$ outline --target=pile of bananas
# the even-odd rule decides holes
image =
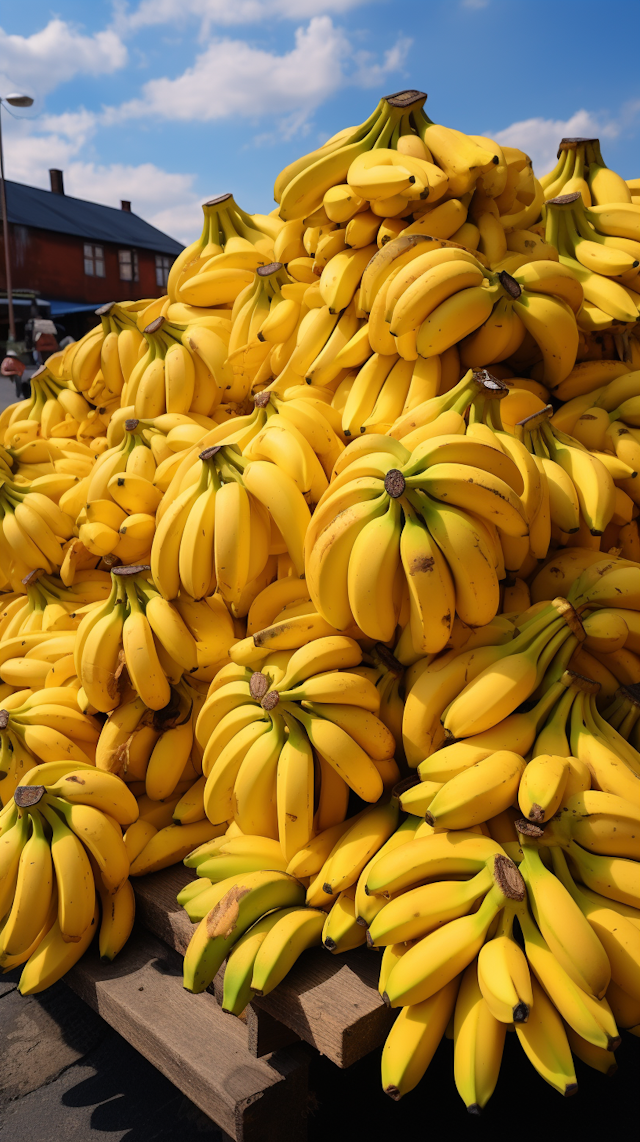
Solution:
[[[111,961],[127,940],[134,921],[135,903],[129,877],[129,859],[121,831],[138,818],[137,801],[121,779],[75,759],[48,761],[30,768],[0,814],[0,964],[4,973],[24,964],[18,987],[23,995],[39,992],[58,980],[82,956],[97,932],[101,958]]]
[[[640,349],[640,194],[604,165],[597,140],[562,140],[557,168],[538,182],[525,152],[430,121],[423,92],[407,91],[382,99],[369,118],[291,164],[276,178],[273,213],[248,215],[226,194],[203,205],[203,234],[175,260],[164,297],[103,306],[96,329],[49,360],[33,380],[31,396],[0,413],[0,967],[25,963],[21,991],[41,990],[76,962],[98,929],[101,955],[116,955],[134,920],[132,879],[182,861],[197,874],[178,897],[196,928],[183,964],[185,987],[202,992],[225,962],[223,1008],[239,1016],[254,996],[270,992],[310,946],[342,954],[365,944],[380,949],[380,993],[400,1011],[383,1052],[383,1088],[395,1099],[417,1086],[443,1034],[454,1036],[454,1079],[467,1108],[477,1113],[493,1092],[509,1025],[541,1075],[564,1094],[575,1089],[572,1055],[608,1073],[621,1028],[640,1027],[638,788],[640,777]]]

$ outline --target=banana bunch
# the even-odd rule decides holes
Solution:
[[[586,208],[578,191],[548,200],[546,208],[546,240],[558,249],[560,264],[570,270],[574,278],[582,287],[585,301],[576,316],[581,328],[588,332],[610,328],[614,321],[632,327],[638,322],[638,306],[640,297],[634,286],[639,283],[640,255],[640,211],[634,203]]]
[[[311,216],[322,207],[330,220],[347,222],[368,208],[377,218],[390,219],[420,212],[422,207],[436,203],[445,196],[458,199],[472,191],[477,181],[482,179],[486,193],[496,196],[505,190],[507,179],[506,157],[491,140],[469,136],[432,122],[422,110],[427,95],[414,90],[397,93],[382,99],[370,117],[358,127],[344,129],[317,150],[297,160],[282,171],[275,182],[274,196],[280,207],[279,215],[288,225]]]
[[[155,530],[155,513],[163,495],[153,483],[160,453],[157,446],[155,452],[151,442],[157,438],[160,445],[163,438],[161,433],[149,433],[137,419],[127,419],[124,423],[123,440],[104,452],[89,475],[61,496],[62,506],[75,516],[79,539],[88,552],[97,557],[114,556],[124,563],[142,562],[149,554]]]
[[[42,464],[48,462],[37,457],[46,455],[42,445],[21,451],[27,445],[39,439],[61,440],[72,439],[93,446],[95,452],[101,447],[108,420],[105,409],[100,413],[80,392],[76,391],[71,381],[58,377],[54,360],[50,357],[47,363],[31,377],[31,393],[28,399],[9,406],[0,417],[0,432],[6,444],[20,452],[18,459],[21,468],[31,468],[33,456],[35,463]],[[47,451],[52,460],[59,457],[58,451],[52,448]]]
[[[107,713],[119,705],[122,673],[125,667],[131,686],[150,710],[163,710],[171,701],[171,686],[178,683],[184,672],[196,670],[198,666],[196,640],[176,607],[162,596],[147,579],[148,567],[114,567],[110,595],[105,602],[95,604],[84,617],[75,635],[74,659],[77,673],[87,700],[94,709]]]
[[[261,575],[268,560],[271,535],[269,515],[258,498],[251,494],[246,485],[245,472],[248,466],[237,447],[215,445],[200,452],[190,467],[195,479],[184,478],[179,483],[180,470],[166,492],[151,549],[151,566],[154,582],[166,599],[175,599],[180,589],[195,599],[202,599],[218,590],[228,606],[237,606],[247,585]],[[308,515],[308,509],[292,480],[273,465],[265,463],[261,466],[273,470],[276,484],[280,476],[291,484]],[[190,464],[189,455],[183,464]]]
[[[170,323],[162,313],[142,329],[146,348],[133,367],[121,395],[121,408],[132,408],[132,414],[141,419],[155,419],[165,413],[211,417],[232,384],[232,375],[227,363],[230,322],[228,318],[192,319],[190,313],[185,313],[182,322]]]
[[[559,195],[580,194],[585,207],[633,203],[633,193],[628,184],[618,174],[607,167],[602,156],[599,139],[593,138],[566,138],[561,140],[558,152],[558,162],[555,168],[540,179],[546,202]]]
[[[240,932],[227,948],[222,1005],[224,1010],[239,1016],[255,994],[266,994],[279,984],[305,949],[320,944],[336,955],[365,943],[365,929],[356,918],[356,884],[369,866],[393,841],[398,812],[397,802],[393,801],[367,809],[346,823],[332,848],[329,839],[321,848],[319,835],[315,847],[304,846],[290,863],[319,871],[305,875],[311,882],[304,905],[304,889],[299,879],[287,874],[287,861],[279,842],[260,836],[244,835],[232,825],[225,835],[202,845],[185,859],[186,866],[195,868],[199,877],[179,893],[178,900],[198,927],[185,957],[185,987],[196,988],[186,981],[189,976],[199,988],[204,965],[208,975],[220,951],[211,944],[216,935],[231,936],[231,931],[215,925],[216,918],[222,919],[222,911],[241,899],[240,893],[260,888],[268,895],[261,914],[256,911],[248,928],[243,921]],[[402,829],[398,842],[409,838],[408,829]],[[324,877],[321,887],[313,886]],[[277,898],[272,906],[272,892]],[[189,957],[193,945],[193,962]]]
[[[500,536],[526,540],[528,528],[520,495],[524,488],[521,473],[509,454],[472,437],[449,434],[426,439],[411,451],[392,437],[371,436],[348,447],[337,464],[338,475],[321,499],[308,529],[305,546],[306,572],[311,597],[319,612],[340,631],[355,623],[369,637],[388,643],[393,637],[400,618],[404,592],[408,592],[408,635],[417,654],[438,652],[447,644],[456,612],[463,622],[478,626],[490,623],[499,606],[499,579],[505,576]],[[470,371],[458,385],[460,405],[465,407],[478,383]],[[442,398],[427,402],[437,406]]]
[[[304,301],[307,286],[292,280],[281,262],[276,261],[258,268],[253,281],[237,296],[231,315],[232,326],[228,347],[227,369],[231,372],[231,381],[224,395],[227,403],[242,402],[253,389],[260,390],[282,371],[296,343],[297,334],[303,317],[308,311]]]
[[[59,381],[66,380],[94,406],[105,404],[117,408],[124,383],[144,343],[137,325],[137,314],[149,305],[149,301],[136,302],[123,302],[100,307],[96,312],[101,322],[78,341],[71,344],[62,352],[48,358],[47,367]]]
[[[493,728],[515,711],[524,701],[562,677],[580,643],[585,640],[585,630],[576,611],[567,600],[558,598],[540,610],[536,617],[522,623],[519,635],[510,643],[491,648],[490,663],[475,674],[479,661],[472,666],[473,676],[443,711],[442,722],[446,738],[465,738]],[[495,691],[498,676],[501,681],[501,693]]]
[[[232,648],[232,658],[253,658],[253,667],[231,664],[218,672],[197,720],[196,735],[204,751],[202,766],[206,778],[205,805],[207,816],[215,824],[235,820],[243,832],[279,839],[287,860],[317,833],[345,820],[349,787],[368,803],[376,802],[384,789],[400,776],[394,760],[395,738],[377,715],[381,696],[369,679],[349,672],[362,662],[362,651],[354,639],[333,633],[323,637],[301,636],[296,650],[269,650],[269,644],[291,644],[296,618],[258,632]],[[299,630],[308,630],[310,615],[297,619]]]
[[[106,598],[110,589],[110,581],[106,572],[98,570],[79,571],[73,585],[67,586],[61,578],[46,575],[38,569],[17,582],[15,592],[7,592],[2,597],[3,608],[0,614],[0,640],[10,639],[21,633],[31,633],[40,630],[46,633],[76,630],[83,616],[83,607],[92,603]]]
[[[18,987],[23,994],[36,993],[51,985],[76,963],[99,930],[100,956],[111,961],[125,943],[132,929],[135,907],[129,876],[129,861],[121,832],[138,816],[135,799],[120,778],[74,760],[56,760],[31,768],[0,815],[0,965],[5,972],[24,964]]]
[[[282,871],[260,870],[229,878],[206,890],[207,895],[214,890],[217,897],[192,937],[184,957],[183,980],[186,990],[196,993],[206,990],[226,958],[224,1008],[239,1015],[253,994],[269,992],[281,981],[304,949],[320,943],[326,917],[324,912],[304,907],[304,887],[298,880]]]
[[[109,715],[100,732],[95,751],[95,763],[98,768],[117,773],[124,780],[137,789],[142,788],[150,801],[166,801],[180,785],[184,790],[201,776],[202,754],[194,735],[197,717],[206,697],[206,687],[191,676],[183,678],[172,687],[170,703],[160,711],[150,710],[133,689],[123,692],[120,703]]]
[[[69,681],[71,694],[76,690],[74,679],[75,671],[72,660],[76,642],[76,629],[61,632],[37,630],[3,639],[0,651],[0,677],[5,687],[5,697],[16,691],[24,692],[37,691],[41,689],[62,686]]]
[[[640,947],[627,902],[605,897],[573,881],[560,848],[547,849],[554,872],[540,860],[539,843],[521,835],[521,878],[495,841],[468,831],[435,833],[426,823],[403,845],[378,858],[367,878],[367,889],[381,905],[369,923],[368,942],[384,948],[379,985],[390,1005],[402,1007],[382,1052],[382,1088],[397,1101],[421,1080],[452,1017],[455,1084],[469,1111],[478,1115],[496,1087],[507,1026],[513,1026],[526,1054],[541,1076],[563,1095],[576,1088],[572,1053],[605,1074],[615,1066],[613,1052],[621,1039],[606,996],[615,988],[621,1008],[633,1007],[640,977]],[[615,836],[618,818],[609,817],[609,836]],[[524,947],[515,938],[514,929],[520,929]],[[601,813],[594,826],[604,831]]]
[[[65,686],[17,690],[3,699],[4,707],[0,714],[1,731],[2,777],[0,787],[0,800],[6,806],[24,774],[42,762],[49,762],[61,758],[84,764],[93,764],[100,728],[94,717],[80,711],[75,688]]]
[[[171,268],[167,288],[170,306],[178,303],[203,309],[228,311],[242,290],[253,283],[255,271],[273,261],[273,243],[282,225],[280,218],[274,216],[248,215],[235,202],[231,194],[224,194],[203,204],[204,223],[200,237],[180,254]]]
[[[547,718],[549,711],[544,704],[521,724],[508,721],[519,705],[531,696],[540,697],[560,681],[567,667],[584,673],[600,665],[590,652],[583,649],[587,631],[576,612],[588,608],[622,609],[630,603],[637,605],[640,588],[640,575],[636,564],[615,558],[592,563],[574,581],[565,600],[558,598],[549,604],[542,600],[520,617],[518,629],[499,620],[475,631],[461,648],[453,648],[441,656],[416,662],[407,673],[403,731],[405,754],[409,765],[415,767],[440,748],[448,737],[463,737],[495,749],[505,749],[525,755],[531,747],[530,734],[537,731],[537,716]],[[575,748],[563,750],[546,745],[540,752],[578,756]],[[430,781],[443,780],[438,769],[426,769],[424,775]],[[504,725],[507,731],[484,738],[484,734]],[[459,745],[450,745],[452,766]],[[556,688],[554,702],[561,696]]]
[[[391,358],[394,352],[409,360],[442,356],[459,344],[462,364],[473,367],[515,358],[527,334],[534,340],[542,369],[537,379],[549,385],[559,385],[571,371],[575,363],[579,340],[575,315],[583,303],[583,292],[571,269],[556,260],[522,261],[509,272],[488,270],[478,259],[484,256],[422,235],[402,235],[381,249],[371,261],[362,278],[360,306],[369,313],[368,339],[378,352]],[[345,354],[343,361],[360,363]],[[353,340],[364,338],[360,330]]]
[[[562,431],[569,433],[583,446],[603,458],[603,462],[612,466],[616,490],[616,515],[624,515],[621,507],[626,507],[626,518],[621,521],[623,527],[637,514],[637,493],[633,477],[622,468],[615,469],[616,460],[636,472],[640,458],[637,446],[640,439],[636,423],[636,404],[640,391],[640,371],[624,372],[602,385],[570,399],[552,416],[552,424]],[[630,498],[632,505],[628,503],[626,497]]]
[[[635,469],[618,458],[614,451],[592,450],[550,422],[551,405],[516,424],[517,436],[531,454],[540,476],[540,496],[534,496],[534,482],[531,483],[530,512],[530,550],[537,559],[545,559],[551,541],[562,547],[569,537],[575,534],[578,545],[595,536],[597,544],[611,523],[621,526],[629,522],[635,514],[634,502],[625,490],[632,485]]]

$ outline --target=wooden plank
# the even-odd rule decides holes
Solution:
[[[252,1006],[264,1011],[341,1067],[349,1066],[384,1042],[393,1021],[393,1014],[384,1005],[377,991],[379,953],[360,948],[343,956],[333,956],[322,949],[314,949],[304,953],[298,963],[272,994],[254,1000]],[[193,878],[193,871],[178,865],[161,872],[133,880],[139,918],[153,933],[179,952],[183,953],[195,928],[176,901],[176,893]],[[214,985],[220,991],[220,980]]]
[[[249,1004],[244,1014],[246,1022],[248,1049],[254,1057],[259,1058],[300,1041],[299,1036],[267,1012],[253,1004]]]
[[[361,948],[342,956],[333,956],[322,949],[314,949],[304,954],[272,994],[254,999],[253,1003],[266,1011],[293,1031],[340,1067],[349,1067],[384,1042],[394,1019],[394,1013],[385,1006],[377,990],[379,954]]]
[[[177,902],[176,896],[182,888],[196,878],[195,870],[185,868],[181,863],[160,872],[141,877],[134,877],[131,882],[136,896],[136,915],[150,931],[179,953],[184,954],[197,925],[191,923],[186,913]]]
[[[113,964],[101,963],[92,949],[65,978],[67,983],[80,996],[236,1142],[279,1142],[284,1135],[301,1142],[306,1138],[307,1082],[308,1058],[300,1047],[280,1051],[264,1059],[257,1059],[248,1052],[246,1028],[237,1020],[224,1014],[210,993],[193,996],[182,988],[182,966],[180,956],[139,927]]]

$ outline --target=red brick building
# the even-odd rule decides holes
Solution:
[[[183,246],[132,212],[130,203],[123,201],[120,210],[64,195],[62,171],[51,170],[51,190],[47,191],[8,181],[6,187],[13,289],[19,294],[16,300],[16,322],[20,323],[22,307],[27,318],[28,302],[20,299],[20,291],[32,291],[51,303],[51,317],[63,320],[86,313],[88,319],[96,307],[109,301],[161,296],[165,291],[169,268]],[[0,340],[6,339],[6,287],[3,236],[0,242]],[[91,316],[88,327],[96,322]]]

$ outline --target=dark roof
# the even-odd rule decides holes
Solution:
[[[13,224],[73,235],[84,239],[107,242],[146,249],[174,256],[181,252],[183,246],[133,213],[9,181],[6,181],[8,221]]]

